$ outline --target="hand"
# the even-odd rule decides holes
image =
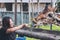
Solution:
[[[27,24],[22,24],[18,26],[20,30],[21,27],[21,29],[24,28],[29,28],[29,25]]]
[[[24,24],[22,25],[24,29],[24,27],[29,27],[29,25],[28,24]]]

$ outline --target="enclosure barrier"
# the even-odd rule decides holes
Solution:
[[[31,28],[25,28],[21,29],[16,31],[14,31],[20,35],[26,36],[29,37],[35,38],[43,40],[60,40],[60,31],[56,31],[48,30],[41,29],[37,28],[39,29],[35,28],[34,27],[31,31]]]

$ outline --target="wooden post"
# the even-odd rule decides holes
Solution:
[[[50,30],[52,30],[52,22],[50,25]]]
[[[51,6],[53,6],[53,4],[52,0],[51,1]]]
[[[30,7],[30,0],[29,1],[29,9],[28,7],[29,11],[29,24],[31,24],[31,18]]]
[[[2,3],[1,4],[1,8],[2,12],[1,13],[3,18],[4,14],[4,11],[2,7],[6,4]]]
[[[38,8],[37,6],[38,12],[39,15],[39,0],[37,0],[37,4]]]
[[[38,5],[37,9],[38,11],[37,10],[39,16],[39,0],[37,0],[37,7]],[[39,26],[38,27],[39,29]]]
[[[22,8],[23,4],[22,6],[22,0],[21,1],[21,20],[23,25],[23,6]]]
[[[32,9],[32,18],[34,18],[33,7],[33,0],[32,1],[32,7],[31,5]]]
[[[15,25],[17,25],[17,0],[15,0],[15,14],[14,12],[15,20]]]

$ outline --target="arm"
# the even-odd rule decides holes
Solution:
[[[24,25],[20,25],[16,27],[10,28],[9,27],[6,31],[6,33],[10,33],[15,31],[24,27],[26,25],[22,24]]]

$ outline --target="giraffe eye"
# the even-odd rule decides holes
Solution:
[[[53,17],[53,15],[52,14],[48,14],[48,17]]]

